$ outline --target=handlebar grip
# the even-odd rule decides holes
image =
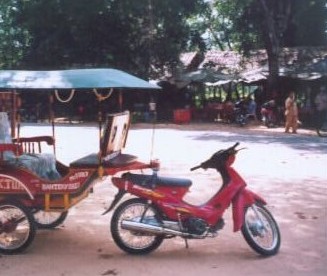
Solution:
[[[232,149],[234,149],[241,143],[237,142],[230,148]]]

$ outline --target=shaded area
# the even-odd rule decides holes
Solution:
[[[246,143],[265,144],[275,144],[277,147],[280,143],[294,149],[299,150],[309,150],[313,153],[317,153],[326,154],[327,148],[326,140],[318,137],[307,136],[301,135],[287,135],[282,132],[279,136],[268,134],[258,134],[258,130],[254,133],[250,131],[245,133],[239,132],[225,132],[213,133],[209,132],[201,135],[197,135],[193,137],[189,136],[191,138],[195,140],[203,141],[214,140],[226,143],[233,143],[230,141],[238,141]]]

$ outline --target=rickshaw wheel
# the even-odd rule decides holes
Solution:
[[[29,246],[34,239],[36,232],[36,228],[33,216],[28,208],[18,202],[9,200],[11,201],[4,201],[0,203],[0,253],[9,255],[22,252]]]
[[[52,229],[60,225],[64,222],[67,217],[68,213],[68,211],[60,212],[48,212],[41,210],[39,210],[34,213],[34,218],[37,228],[42,229]]]

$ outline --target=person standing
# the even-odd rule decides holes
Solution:
[[[290,129],[291,127],[292,129],[292,133],[297,133],[298,123],[298,112],[297,105],[295,99],[295,95],[294,91],[291,91],[289,94],[288,98],[285,101],[285,115],[286,119],[285,126],[285,133],[289,133]]]
[[[248,96],[247,99],[247,114],[248,112],[247,116],[252,118],[255,120],[253,121],[257,121],[257,105],[254,99],[250,96]]]

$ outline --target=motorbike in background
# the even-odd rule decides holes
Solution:
[[[235,123],[239,124],[240,126],[244,126],[248,123],[247,108],[246,103],[243,101],[239,101],[235,103],[234,108],[234,113]]]
[[[244,238],[250,247],[259,254],[266,256],[276,255],[279,250],[281,242],[281,237],[278,225],[270,212],[266,207],[266,202],[263,198],[246,188],[246,183],[232,166],[240,149],[236,149],[239,143],[237,143],[231,147],[217,152],[210,158],[190,170],[194,171],[198,169],[215,169],[220,173],[222,180],[222,187],[206,203],[198,206],[187,203],[182,199],[192,184],[191,180],[182,178],[161,177],[155,169],[151,175],[126,173],[118,177],[112,177],[112,183],[118,188],[118,192],[106,213],[114,209],[123,196],[127,193],[136,196],[123,202],[115,209],[111,221],[111,233],[114,241],[121,250],[132,254],[144,254],[152,252],[160,246],[164,239],[179,237],[184,239],[187,247],[187,239],[200,239],[216,237],[218,233],[224,226],[223,214],[231,206],[233,216],[234,232],[241,230]]]
[[[262,121],[266,127],[270,128],[275,127],[277,127],[279,123],[278,120],[278,110],[276,104],[274,100],[272,100],[265,103],[261,106],[261,110],[260,110]]]

